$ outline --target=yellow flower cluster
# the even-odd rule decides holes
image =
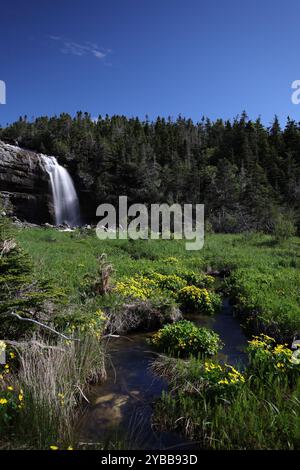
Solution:
[[[288,348],[288,344],[276,344],[275,339],[269,336],[264,334],[260,334],[259,336],[254,336],[250,342],[249,340],[249,346],[250,354],[252,354],[253,358],[257,358],[261,361],[265,361],[266,366],[270,367],[276,370],[281,372],[285,372],[288,370],[292,370],[294,364],[298,366],[299,362],[295,358],[291,349]]]
[[[186,286],[187,282],[176,274],[165,275],[160,273],[155,272],[151,274],[151,279],[155,281],[155,287],[164,290],[168,290],[171,294],[175,293],[177,296],[177,291],[182,288]]]
[[[143,276],[135,276],[133,277],[127,278],[117,282],[114,289],[117,293],[125,297],[130,297],[142,300],[147,300],[151,295],[152,291],[156,286],[156,282],[153,280]]]
[[[158,331],[152,336],[151,341],[152,344],[157,345],[159,344],[161,339],[163,335],[163,330],[161,329]]]
[[[208,291],[205,287],[197,287],[195,282],[200,282],[199,278],[206,280],[209,285],[214,281],[214,277],[201,275],[193,272],[185,272],[173,274],[163,274],[159,272],[150,271],[145,275],[137,275],[119,280],[113,290],[124,297],[139,299],[144,301],[150,298],[155,294],[161,295],[164,292],[168,292],[168,295],[183,303],[189,304],[189,307],[193,306],[197,307],[201,306],[207,309],[207,313],[213,313],[214,309],[215,298],[213,294]],[[170,257],[163,260],[166,262],[178,262],[177,258]]]
[[[205,372],[220,371],[222,371],[222,367],[218,364],[211,362],[206,361],[204,365],[204,368]]]
[[[250,347],[258,348],[269,349],[275,342],[274,338],[271,337],[262,333],[258,336],[253,336],[253,339],[250,341],[248,341]]]
[[[181,304],[186,308],[191,308],[202,311],[203,313],[212,314],[214,311],[214,307],[211,296],[209,292],[206,288],[200,288],[193,286],[188,286],[184,287],[180,290],[178,294],[178,298]]]
[[[209,361],[204,362],[204,370],[208,375],[208,379],[214,383],[218,385],[236,385],[240,384],[245,383],[245,377],[236,369],[232,366],[228,364],[221,366],[220,364]]]
[[[96,312],[96,314],[99,319],[99,320],[106,321],[107,319],[107,318],[104,312],[102,311],[104,310],[99,309],[97,310],[96,310],[95,314]]]
[[[282,354],[288,358],[289,358],[292,356],[292,352],[287,346],[289,345],[285,344],[280,344],[276,345],[273,351],[273,354],[277,355],[281,355]]]
[[[231,365],[227,365],[225,366],[231,370],[228,373],[228,377],[230,381],[231,384],[245,383],[245,379],[243,375],[232,366]]]
[[[18,408],[22,408],[23,407],[23,403],[22,403],[24,398],[24,394],[22,389],[20,389],[17,397],[18,403]],[[13,397],[11,395],[7,395],[8,397],[9,398],[4,397],[0,397],[0,405],[7,405],[9,402],[8,398],[12,399],[13,401]],[[14,390],[13,386],[7,386],[6,390],[9,392],[15,391]]]
[[[248,343],[250,347],[259,348],[264,348],[265,345],[266,347],[266,343],[263,341],[256,338],[249,341],[248,342]]]

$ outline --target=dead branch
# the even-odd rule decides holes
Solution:
[[[75,388],[77,388],[82,396],[85,400],[86,402],[90,404],[90,402],[83,392],[81,388],[80,389],[79,385],[76,385]]]
[[[43,349],[49,349],[58,350],[62,352],[66,352],[64,351],[66,350],[57,346],[51,345],[47,345],[40,342],[36,340],[32,340],[20,342],[16,341],[9,340],[5,340],[5,343],[8,345],[12,346],[12,347],[17,349],[20,348],[25,348],[29,346],[37,346]]]
[[[13,312],[11,312],[6,315],[14,316],[12,317],[16,318],[21,321],[25,321],[33,323],[38,325],[50,331],[67,340],[74,341],[80,341],[80,339],[76,338],[69,337],[57,331],[53,328],[40,322],[36,320],[22,317],[19,315]]]

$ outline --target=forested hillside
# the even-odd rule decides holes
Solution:
[[[47,154],[59,156],[62,163],[68,166],[77,184],[84,192],[89,193],[93,214],[97,205],[103,202],[115,202],[119,195],[127,195],[130,202],[205,203],[206,216],[215,231],[234,232],[245,230],[258,230],[271,231],[274,223],[283,213],[285,219],[293,219],[299,229],[300,203],[300,124],[289,119],[282,130],[276,117],[270,127],[265,127],[259,119],[251,122],[245,113],[231,121],[202,119],[199,123],[180,117],[175,121],[158,117],[155,122],[122,116],[100,117],[96,121],[87,113],[78,112],[75,118],[63,113],[58,117],[40,117],[31,122],[25,117],[0,131],[0,139]]]

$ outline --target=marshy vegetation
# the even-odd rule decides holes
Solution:
[[[157,430],[176,431],[200,448],[226,449],[279,448],[299,448],[300,367],[291,349],[294,334],[300,330],[299,287],[300,239],[279,240],[274,237],[255,233],[232,235],[211,234],[206,237],[204,249],[199,252],[187,252],[181,240],[119,240],[99,241],[92,231],[61,232],[55,229],[33,228],[11,231],[9,224],[2,218],[0,280],[7,291],[1,290],[1,334],[6,344],[8,364],[3,366],[0,397],[1,445],[5,447],[48,448],[78,448],[81,442],[78,428],[91,385],[105,380],[107,366],[105,344],[112,335],[151,331],[148,345],[158,354],[152,358],[151,372],[169,385],[155,402],[151,425]],[[218,317],[223,296],[229,297],[234,307],[234,313],[249,339],[246,362],[236,365],[225,359],[219,352],[223,345],[223,338],[205,325],[199,326],[191,316]],[[40,324],[20,320],[10,313],[36,321]]]

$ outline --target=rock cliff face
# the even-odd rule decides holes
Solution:
[[[14,215],[23,220],[35,223],[51,222],[53,213],[51,192],[48,175],[42,165],[40,156],[36,153],[10,145],[0,141],[0,198],[5,210],[12,215]]]

